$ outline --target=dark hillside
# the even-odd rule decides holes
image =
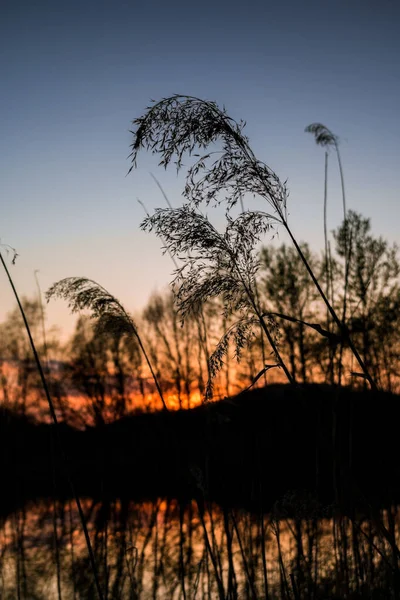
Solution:
[[[400,499],[398,437],[400,417],[399,397],[385,393],[355,392],[345,388],[339,391],[325,386],[312,385],[301,389],[288,386],[273,386],[247,393],[232,399],[186,411],[134,415],[104,427],[77,431],[65,425],[61,425],[60,432],[79,494],[97,499],[124,497],[136,500],[151,499],[162,496],[209,499],[226,505],[268,510],[285,496],[286,508],[290,510],[289,497],[296,497],[296,506],[316,499],[326,507],[336,501],[349,511],[354,507],[368,511],[370,506],[384,506]],[[7,512],[25,500],[52,495],[70,495],[59,454],[55,453],[51,425],[38,425],[2,410],[0,423],[3,484],[2,511]]]

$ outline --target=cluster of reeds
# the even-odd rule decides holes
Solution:
[[[209,503],[207,473],[198,475],[196,502],[152,506],[149,514],[130,506],[103,502],[89,531],[85,511],[69,474],[68,460],[58,428],[58,420],[44,369],[35,345],[28,322],[5,261],[0,253],[0,259],[8,277],[22,315],[55,428],[55,436],[75,501],[88,552],[92,584],[87,582],[85,558],[77,558],[72,509],[69,505],[69,526],[65,527],[65,506],[52,502],[51,513],[57,572],[57,595],[59,599],[71,593],[65,589],[63,559],[67,555],[72,571],[73,597],[79,597],[81,587],[86,597],[113,598],[165,597],[234,599],[245,596],[251,598],[277,598],[362,597],[367,589],[399,598],[397,516],[390,511],[366,520],[334,515],[334,519],[324,523],[320,514],[308,514],[298,497],[290,507],[281,506],[267,519],[261,510],[259,515],[240,514],[231,508],[218,508]],[[244,132],[244,122],[238,123],[214,103],[190,96],[175,95],[150,105],[143,117],[136,119],[131,157],[133,169],[140,149],[145,148],[160,156],[160,164],[166,167],[172,162],[181,170],[184,156],[193,156],[197,159],[187,172],[183,207],[159,209],[143,221],[142,228],[157,234],[177,264],[173,285],[177,306],[183,321],[190,315],[199,315],[208,301],[218,298],[222,304],[221,319],[234,319],[210,356],[206,400],[212,397],[214,378],[223,366],[231,341],[239,360],[242,352],[259,333],[270,345],[274,361],[264,364],[261,375],[271,368],[280,368],[291,385],[295,383],[291,370],[280,352],[277,320],[294,321],[291,315],[270,311],[261,301],[257,279],[259,264],[257,246],[267,231],[277,227],[285,228],[298,257],[326,308],[332,327],[326,330],[321,325],[300,320],[300,324],[350,349],[360,369],[359,375],[375,390],[376,383],[354,342],[346,322],[351,239],[347,230],[347,213],[343,186],[345,285],[342,316],[338,314],[329,291],[331,267],[326,239],[327,280],[325,290],[301,245],[297,240],[288,219],[286,186],[269,166],[256,157]],[[73,310],[89,309],[95,320],[98,334],[126,335],[133,339],[145,358],[164,409],[168,410],[158,378],[135,323],[119,301],[100,285],[87,278],[73,277],[54,283],[47,297],[63,297]],[[25,538],[26,513],[14,516],[15,575],[19,599],[30,595]],[[219,232],[200,209],[214,203],[226,206],[226,228]],[[309,128],[321,145],[334,145],[340,162],[336,136],[318,123]],[[265,210],[244,210],[243,198],[249,194],[259,199]],[[150,590],[148,550],[151,546],[153,555]],[[233,209],[239,203],[243,210],[233,218]],[[269,553],[274,545],[275,563]],[[175,550],[175,556],[168,551],[170,543]]]

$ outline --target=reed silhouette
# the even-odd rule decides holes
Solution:
[[[337,136],[320,123],[307,128],[318,144],[336,151],[342,183],[343,222],[328,240],[326,178],[323,209],[325,246],[321,256],[296,239],[287,214],[287,187],[271,169],[254,155],[243,128],[214,103],[189,96],[176,95],[154,103],[134,123],[131,172],[142,148],[159,155],[164,168],[174,162],[179,171],[190,155],[196,160],[188,169],[183,206],[174,209],[156,178],[167,205],[146,216],[141,228],[156,233],[175,265],[171,292],[153,294],[144,310],[133,318],[110,292],[87,277],[70,277],[53,284],[46,297],[64,299],[79,317],[72,339],[63,346],[46,330],[42,298],[19,299],[4,254],[0,258],[19,306],[0,327],[1,408],[0,419],[3,489],[0,504],[0,596],[5,598],[214,599],[400,598],[397,438],[399,377],[398,373],[400,296],[397,247],[372,234],[370,220],[348,208]],[[226,207],[226,224],[218,230],[200,208],[220,203]],[[285,228],[293,245],[261,246],[267,233]],[[266,210],[245,210],[249,193],[259,199]]]

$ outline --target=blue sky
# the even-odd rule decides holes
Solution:
[[[62,277],[80,274],[96,279],[118,296],[130,310],[139,310],[153,290],[167,285],[172,266],[168,257],[161,257],[157,239],[138,230],[143,214],[136,198],[143,200],[150,210],[164,203],[148,172],[155,172],[174,204],[179,205],[182,180],[173,173],[160,170],[154,157],[141,155],[138,169],[127,177],[131,120],[142,114],[151,99],[183,92],[223,103],[232,117],[247,120],[247,131],[256,154],[288,181],[290,222],[297,236],[317,249],[322,246],[323,152],[303,130],[310,122],[321,121],[340,136],[346,182],[348,206],[372,218],[373,230],[394,242],[398,237],[400,133],[400,45],[398,33],[400,6],[397,0],[280,1],[217,2],[93,1],[77,2],[4,0],[0,10],[0,126],[0,202],[1,212],[0,239],[16,248],[20,256],[12,271],[21,294],[35,294],[34,270],[38,269],[43,290]],[[329,225],[331,230],[341,222],[341,200],[337,168],[332,155],[330,172]],[[72,326],[64,306],[60,302],[49,308],[49,323],[57,322],[69,332]],[[0,320],[14,304],[4,275],[0,287]]]

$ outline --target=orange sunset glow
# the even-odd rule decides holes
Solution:
[[[400,409],[400,248],[399,244],[400,72],[400,2],[386,0],[247,2],[167,2],[3,0],[0,23],[1,111],[0,176],[0,600],[400,600],[400,474],[398,465]]]

